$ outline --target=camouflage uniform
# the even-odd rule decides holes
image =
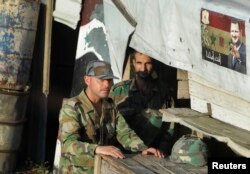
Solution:
[[[135,84],[135,79],[131,80],[123,81],[114,85],[111,90],[110,95],[113,99],[116,104],[119,111],[122,114],[129,125],[144,142],[147,146],[154,147],[158,148],[166,153],[170,153],[171,147],[170,140],[171,136],[168,131],[169,131],[169,124],[165,122],[162,122],[162,114],[157,110],[170,107],[170,98],[169,94],[168,89],[165,85],[160,82],[156,80],[152,89],[152,94],[148,96],[143,96]]]
[[[88,174],[93,173],[94,164],[94,160],[95,150],[98,145],[111,145],[115,138],[126,149],[133,151],[142,151],[147,148],[139,137],[135,133],[134,131],[130,129],[121,114],[118,113],[113,104],[112,99],[108,98],[103,101],[103,105],[102,116],[98,116],[96,111],[83,90],[78,96],[69,99],[65,101],[62,108],[60,112],[59,121],[60,124],[59,129],[59,137],[61,144],[60,173],[68,173],[79,174],[86,173]]]

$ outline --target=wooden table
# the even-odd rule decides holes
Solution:
[[[163,159],[162,159],[149,155],[134,154],[134,155],[128,154],[130,155],[124,155],[127,157],[124,159],[118,159],[108,156],[103,155],[99,156],[98,154],[99,162],[95,161],[95,169],[94,174],[206,174],[207,172],[207,166],[201,167],[195,167],[188,164],[178,164],[170,161],[168,157]]]

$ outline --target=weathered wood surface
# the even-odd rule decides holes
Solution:
[[[188,80],[188,72],[184,70],[178,69],[177,70],[177,80]]]
[[[213,137],[218,140],[218,141],[227,143],[227,145],[240,155],[246,157],[250,157],[250,132],[248,131],[234,126],[221,121],[210,117],[209,115],[198,112],[188,108],[172,108],[168,109],[164,109],[160,110],[163,114],[163,121],[170,122],[177,122],[191,129],[196,131],[201,132],[206,135],[209,136]]]
[[[179,82],[178,80],[178,85],[177,98],[180,99],[190,99],[189,89],[189,85],[188,80],[180,80]]]
[[[243,115],[239,113],[221,106],[213,103],[209,103],[211,106],[211,113],[210,115],[214,118],[220,120],[224,122],[238,127],[244,129],[248,131],[250,131],[250,119],[247,115]],[[204,113],[208,112],[207,108],[207,104],[208,104],[207,100],[203,99],[200,98],[195,96],[191,96],[191,107],[192,109],[202,113]],[[238,108],[241,109],[242,107]]]
[[[192,109],[203,113],[208,111],[207,110],[206,106],[208,102],[211,106],[211,116],[222,121],[244,129],[250,131],[250,102],[242,98],[236,96],[231,92],[225,90],[216,85],[204,80],[203,78],[193,73],[188,73],[189,83],[189,90],[191,102],[191,107]],[[237,85],[237,83],[234,84]],[[247,95],[249,94],[244,94]]]
[[[177,69],[177,77],[178,83],[177,98],[180,99],[188,99],[190,98],[189,89],[188,79],[188,75],[187,71],[181,70],[182,69]]]
[[[203,174],[207,173],[207,166],[201,167],[194,167],[190,165],[186,164],[179,164],[171,162],[168,157],[164,159],[162,159],[152,156],[147,156],[139,154],[135,155],[126,155],[126,159],[118,159],[108,156],[106,156],[102,155],[102,163],[101,174],[115,174],[119,173],[130,174],[180,174],[186,173],[184,174]]]

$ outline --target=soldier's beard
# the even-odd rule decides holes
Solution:
[[[146,71],[140,71],[136,73],[138,78],[143,79],[147,79],[150,75],[151,74]]]
[[[141,91],[143,95],[149,95],[151,93],[153,84],[153,80],[151,76],[151,73],[145,72],[137,72],[136,81],[137,88]]]

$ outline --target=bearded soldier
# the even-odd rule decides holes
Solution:
[[[110,96],[116,104],[118,109],[122,114],[129,125],[137,134],[144,142],[148,146],[156,147],[160,149],[166,153],[170,153],[171,148],[172,144],[170,142],[172,131],[167,123],[162,123],[162,114],[157,110],[164,109],[170,107],[171,103],[171,99],[168,88],[165,83],[159,80],[156,73],[153,68],[153,59],[147,55],[140,52],[134,50],[134,51],[131,55],[132,60],[135,74],[134,78],[129,80],[123,81],[114,85],[111,90]]]

